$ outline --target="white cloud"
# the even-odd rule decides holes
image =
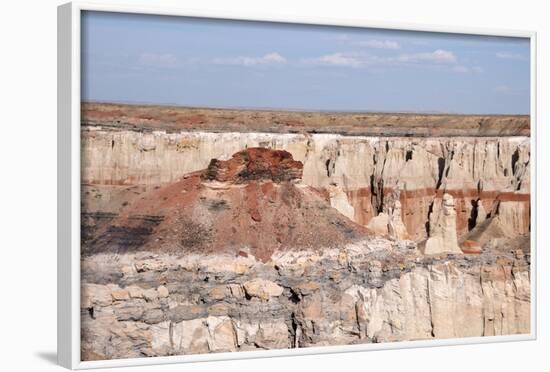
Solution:
[[[177,63],[177,58],[172,54],[168,54],[144,53],[139,56],[139,63],[143,65],[155,67],[175,67]]]
[[[496,57],[500,59],[513,60],[523,60],[527,59],[522,55],[517,53],[501,52],[497,52],[496,55]]]
[[[481,67],[475,66],[469,66],[458,64],[458,59],[453,52],[441,49],[437,49],[432,52],[425,52],[409,54],[402,54],[395,56],[379,56],[364,52],[353,52],[347,53],[341,52],[324,55],[314,58],[302,59],[302,64],[312,64],[321,65],[360,68],[372,66],[405,66],[413,64],[424,64],[428,66],[441,65],[445,65],[449,66],[449,71],[460,73],[480,73],[483,71]]]
[[[400,45],[398,42],[389,40],[362,40],[364,41],[359,41],[355,43],[356,45],[369,48],[382,49],[386,49],[395,50],[400,49]]]
[[[260,63],[285,63],[287,62],[286,58],[275,52],[274,53],[270,53],[265,55],[260,59]]]
[[[426,52],[410,54],[403,54],[398,57],[398,60],[402,62],[424,62],[447,63],[457,63],[457,58],[453,52],[441,49],[438,49],[432,52]]]
[[[360,67],[363,63],[360,59],[354,56],[348,55],[341,53],[333,53],[335,54],[324,55],[316,58],[308,59],[303,60],[304,63],[309,64],[326,65],[348,67]]]
[[[276,52],[272,52],[264,55],[260,57],[241,56],[233,58],[219,58],[214,60],[214,63],[218,64],[233,65],[249,66],[272,65],[278,65],[287,63],[286,58]]]

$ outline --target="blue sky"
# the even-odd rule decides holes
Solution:
[[[517,114],[529,114],[529,40],[525,39],[352,28],[296,25],[93,12],[84,12],[82,19],[82,99],[86,101],[169,104],[190,106],[235,107],[350,111],[394,111]]]

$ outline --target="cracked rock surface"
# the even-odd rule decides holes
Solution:
[[[318,251],[301,251],[276,254],[270,262],[264,263],[251,257],[186,255],[180,256],[142,252],[135,254],[97,254],[83,259],[82,312],[82,359],[102,359],[333,345],[441,338],[486,336],[527,333],[530,329],[530,302],[529,255],[522,252],[494,251],[471,255],[429,257],[419,254],[414,243],[392,242],[379,237],[337,249]]]
[[[221,112],[161,111],[144,125],[136,108],[87,105],[82,133],[82,205],[81,316],[82,360],[90,360],[290,348],[427,339],[521,334],[530,332],[530,137],[522,118],[419,117],[393,115],[346,115],[338,125],[341,134],[319,133],[315,115],[298,120],[292,115],[261,113],[254,117],[259,128],[270,122],[278,128],[274,133],[231,130],[251,122],[246,113]],[[223,132],[183,131],[189,124],[214,130],[229,117],[235,118]],[[368,136],[385,124],[393,136]],[[122,111],[126,114],[124,124],[112,120]],[[447,119],[449,124],[437,132],[436,122]],[[288,133],[288,127],[316,129]],[[510,123],[511,132],[502,131],[504,123]],[[428,120],[415,131],[421,120]]]

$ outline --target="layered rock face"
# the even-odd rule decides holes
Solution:
[[[491,251],[479,255],[437,259],[419,256],[414,245],[394,242],[378,238],[321,251],[280,252],[268,263],[259,262],[252,257],[237,257],[233,255],[163,255],[151,253],[123,254],[96,254],[83,261],[82,312],[82,356],[83,360],[257,350],[425,339],[486,336],[528,333],[530,329],[530,291],[528,255]]]
[[[221,182],[243,183],[253,180],[268,180],[276,182],[280,182],[298,180],[302,179],[303,165],[301,162],[293,160],[292,156],[289,152],[280,150],[271,150],[264,148],[253,148],[241,151],[233,155],[231,159],[226,161],[216,159],[212,159],[203,177],[207,180],[215,180]]]
[[[459,136],[466,128],[482,135],[484,130],[503,128],[502,117],[472,122],[455,116],[439,137],[419,137],[409,116],[397,116],[388,123],[392,131],[412,137],[382,137],[310,133],[177,132],[189,112],[163,111],[170,130],[164,130],[158,115],[147,116],[151,126],[143,126],[143,111],[110,111],[103,107],[85,122],[102,125],[82,127],[82,190],[81,331],[83,360],[243,351],[427,339],[522,334],[531,331],[530,234],[530,141],[527,130],[515,120],[526,136]],[[349,115],[339,125],[349,122],[355,134],[361,120],[372,120],[382,126],[387,119]],[[217,128],[220,111],[200,120],[198,127]],[[303,119],[283,126],[315,128],[310,116]],[[272,120],[293,120],[294,116],[279,115]],[[121,122],[104,123],[120,113]],[[269,121],[263,113],[253,118]],[[238,128],[253,119],[247,118]]]
[[[530,174],[529,169],[530,137],[421,138],[349,137],[325,134],[302,135],[297,134],[237,133],[182,133],[119,131],[89,128],[83,131],[83,152],[82,175],[84,184],[92,185],[108,200],[114,188],[102,186],[143,187],[176,181],[186,174],[207,168],[213,159],[223,160],[249,147],[261,147],[286,151],[303,164],[303,183],[330,193],[332,206],[362,226],[368,226],[371,219],[393,208],[394,200],[399,200],[402,221],[410,238],[417,241],[427,238],[430,230],[427,224],[435,203],[439,203],[444,192],[454,197],[457,217],[456,222],[459,237],[464,237],[479,223],[490,217],[509,236],[528,233],[530,221]]]

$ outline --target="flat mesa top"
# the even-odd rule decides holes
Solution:
[[[308,133],[331,133],[354,136],[395,136],[428,137],[451,136],[530,136],[530,120],[528,115],[472,115],[448,114],[329,112],[285,111],[240,109],[201,108],[170,106],[137,105],[102,103],[83,103],[81,109],[81,126],[99,126],[115,130],[120,129],[144,131],[161,130],[169,132],[192,131],[225,132]]]

